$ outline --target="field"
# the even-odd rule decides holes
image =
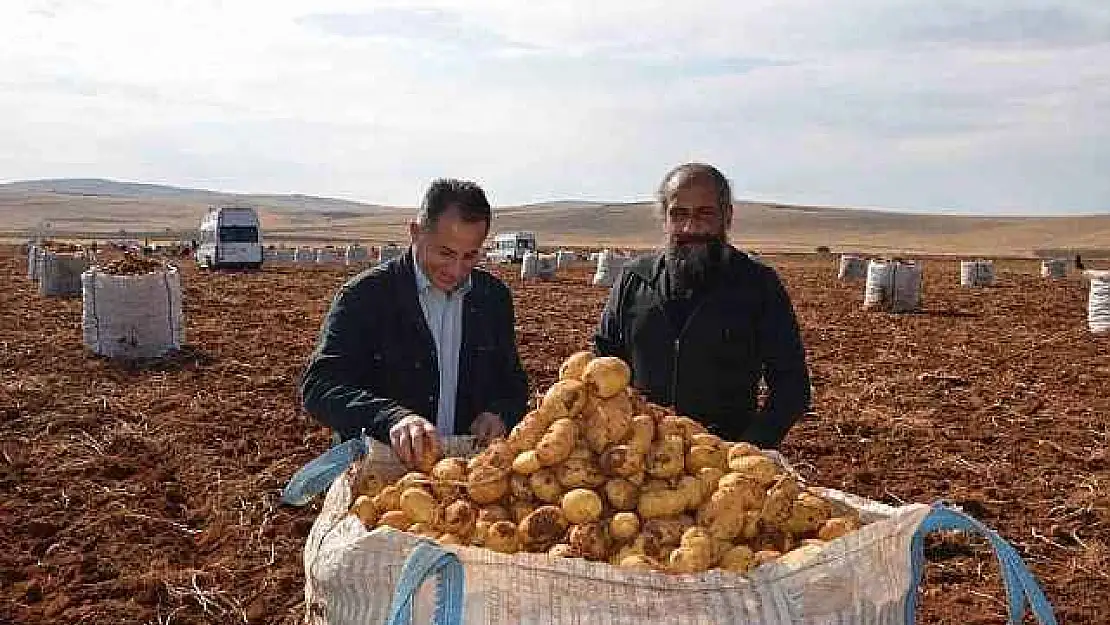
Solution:
[[[188,350],[171,361],[143,368],[120,366],[85,354],[80,337],[81,301],[39,298],[14,248],[0,248],[0,541],[0,623],[298,623],[303,613],[302,547],[315,511],[279,506],[279,491],[292,472],[327,448],[329,434],[300,410],[294,388],[333,292],[352,271],[345,268],[269,268],[258,274],[206,274],[184,264]],[[893,503],[945,499],[960,505],[1013,542],[1044,586],[1062,624],[1103,624],[1110,590],[1110,340],[1091,338],[1085,327],[1086,286],[1076,277],[1054,283],[1041,280],[1032,261],[1000,262],[998,287],[975,291],[958,288],[958,262],[928,261],[924,312],[899,316],[861,311],[862,287],[835,281],[835,257],[769,256],[791,293],[804,332],[815,388],[815,411],[791,431],[783,451],[810,481]],[[587,283],[592,270],[582,266],[549,283],[522,283],[513,273],[501,273],[515,292],[520,349],[534,390],[550,385],[561,358],[586,346],[606,292]],[[931,540],[919,622],[948,624],[1005,623],[999,572],[982,541],[940,536]]]

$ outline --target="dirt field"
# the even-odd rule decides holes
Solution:
[[[268,268],[260,274],[200,274],[186,263],[184,276],[188,351],[170,363],[133,370],[86,355],[80,342],[81,301],[39,298],[14,247],[0,251],[0,541],[0,623],[298,623],[303,613],[302,545],[315,511],[280,507],[279,490],[293,472],[328,446],[328,433],[302,414],[294,387],[334,289],[352,272],[346,269]],[[794,428],[783,450],[811,481],[890,502],[956,501],[1016,545],[1044,586],[1062,624],[1103,624],[1110,588],[1110,465],[1105,450],[1110,429],[1110,340],[1093,340],[1085,329],[1086,288],[1078,277],[1052,284],[1037,277],[1035,263],[1001,263],[998,287],[980,291],[959,290],[957,262],[928,263],[924,314],[897,316],[861,312],[862,285],[842,286],[835,281],[835,258],[769,257],[790,290],[803,327],[816,390],[814,415]],[[543,284],[523,284],[513,275],[504,276],[516,294],[520,346],[534,389],[551,384],[561,357],[586,346],[606,291],[588,285],[588,267]],[[932,540],[919,622],[948,624],[1005,623],[998,569],[979,540]]]

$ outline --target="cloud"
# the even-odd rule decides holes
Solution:
[[[1089,211],[1110,209],[1106,171],[1110,158],[1110,6],[1100,0],[1033,1],[805,0],[587,2],[583,1],[426,0],[420,4],[347,0],[249,2],[134,0],[99,2],[15,0],[0,7],[0,171],[8,178],[98,175],[250,191],[314,193],[384,203],[413,204],[429,179],[443,174],[475,177],[503,204],[571,197],[619,201],[645,198],[670,165],[692,158],[715,161],[733,177],[741,196],[772,201],[972,211]]]

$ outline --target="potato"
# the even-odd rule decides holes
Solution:
[[[533,499],[531,489],[531,476],[518,473],[514,473],[510,479],[510,493],[513,499],[525,501]]]
[[[716,435],[708,433],[698,433],[690,436],[690,446],[705,446],[722,448],[726,455],[726,465],[727,463],[727,457],[728,447],[720,437]]]
[[[516,456],[516,453],[506,440],[499,439],[495,439],[484,449],[468,462],[468,471],[473,472],[478,467],[482,466],[506,470],[511,468],[512,463]]]
[[[824,541],[830,541],[841,537],[859,529],[861,526],[857,519],[849,517],[834,517],[827,520],[818,531],[818,537]]]
[[[403,531],[407,530],[413,523],[412,519],[404,512],[400,510],[391,510],[384,513],[379,517],[378,522],[379,527],[386,526]]]
[[[458,500],[448,505],[444,510],[443,514],[442,527],[446,532],[462,538],[470,537],[478,518],[478,511],[473,504],[465,500]]]
[[[762,456],[764,455],[758,447],[748,442],[742,441],[731,444],[728,449],[728,456],[727,458],[730,463],[736,458],[747,456]]]
[[[645,471],[645,456],[628,445],[615,445],[602,453],[598,462],[601,469],[607,475],[618,477],[626,477]]]
[[[627,445],[638,454],[645,455],[650,451],[652,443],[655,437],[655,431],[656,427],[654,419],[648,415],[633,416]]]
[[[687,472],[693,474],[703,468],[713,468],[722,469],[727,466],[727,462],[726,453],[722,447],[705,445],[692,445],[686,455],[685,468]]]
[[[640,488],[623,478],[615,478],[606,482],[604,486],[604,491],[606,499],[612,508],[619,511],[628,511],[635,510],[639,500]]]
[[[586,460],[591,462],[595,460],[595,454],[591,451],[586,443],[580,438],[566,460]]]
[[[661,440],[668,436],[676,436],[683,439],[684,449],[686,444],[685,433],[685,428],[680,420],[679,416],[669,415],[660,419],[656,425],[656,439]]]
[[[662,543],[657,535],[648,532],[642,531],[634,540],[629,549],[631,553],[643,554],[661,562],[665,560],[670,550],[669,546]]]
[[[519,552],[518,534],[516,525],[509,521],[498,521],[489,526],[488,531],[483,544],[485,548],[502,553],[509,554]]]
[[[463,538],[455,534],[445,533],[438,537],[438,542],[443,545],[465,545],[466,543]]]
[[[492,466],[481,465],[471,470],[467,479],[467,489],[471,500],[478,505],[482,505],[496,502],[509,493],[510,489],[510,474],[508,470]]]
[[[550,468],[545,468],[532,474],[529,478],[529,485],[531,493],[539,500],[546,503],[552,503],[559,504],[563,495],[564,489],[558,478],[555,470]]]
[[[403,491],[400,502],[402,511],[416,523],[432,525],[438,522],[439,518],[438,502],[424,489],[417,487],[410,487]]]
[[[742,545],[738,545],[724,553],[720,560],[719,567],[724,570],[736,573],[745,574],[757,566],[757,561],[754,553],[749,547]]]
[[[530,449],[517,455],[512,464],[512,469],[514,473],[525,475],[530,475],[541,469],[543,465],[540,462],[535,451]]]
[[[654,518],[645,520],[642,524],[641,534],[650,538],[659,545],[668,546],[678,546],[684,533],[688,528],[680,517],[666,517],[664,518]]]
[[[506,442],[511,451],[517,454],[534,448],[542,436],[554,421],[554,417],[548,413],[540,411],[533,411],[524,416],[519,424],[513,427],[508,436]]]
[[[542,506],[523,518],[518,527],[520,544],[524,550],[535,552],[544,552],[564,537],[569,526],[567,520],[560,507],[551,505]]]
[[[663,479],[653,478],[645,481],[641,486],[641,491],[662,491],[672,489],[671,481]]]
[[[701,504],[707,492],[702,482],[696,477],[686,475],[679,478],[676,490],[680,491],[686,500],[686,510],[697,510]]]
[[[400,505],[401,489],[395,485],[390,485],[383,488],[373,500],[376,508],[380,511],[386,512],[400,509]]]
[[[793,503],[790,515],[785,523],[785,530],[795,535],[806,535],[816,533],[831,516],[832,510],[830,505],[822,498],[803,491]]]
[[[633,539],[640,532],[640,523],[639,519],[634,513],[628,512],[619,512],[612,517],[609,522],[609,534],[612,539],[620,541],[625,541]]]
[[[721,500],[727,500],[726,506],[735,507],[742,507],[749,510],[761,508],[768,492],[759,484],[746,478],[742,474],[734,473],[727,473],[719,479],[717,490],[710,496],[710,501]]]
[[[680,547],[670,552],[668,559],[668,571],[675,574],[692,574],[707,571],[712,564],[712,556],[710,550],[694,547]]]
[[[449,457],[441,460],[434,465],[431,474],[433,480],[443,481],[460,482],[465,481],[467,470],[467,461],[461,458],[455,457]]]
[[[371,497],[367,495],[359,495],[355,500],[348,513],[358,517],[365,527],[369,529],[373,528],[377,522],[380,514]]]
[[[662,568],[657,560],[645,555],[630,555],[620,560],[619,565],[622,568],[644,571],[659,570]]]
[[[536,447],[536,456],[544,466],[553,466],[566,460],[575,447],[578,434],[578,428],[572,420],[563,418],[556,421],[543,436]]]
[[[762,529],[760,514],[758,510],[745,512],[745,523],[741,535],[744,540],[753,540],[758,536]]]
[[[601,416],[601,423],[605,427],[607,440],[612,442],[625,440],[630,431],[633,417],[633,406],[627,393],[619,393],[609,398],[600,400],[596,407],[597,414]]]
[[[571,545],[564,543],[559,543],[554,545],[547,551],[548,555],[557,557],[574,558],[582,557]]]
[[[761,519],[765,524],[777,528],[782,528],[790,518],[794,501],[800,495],[800,488],[795,480],[787,476],[783,476],[768,491],[761,510]]]
[[[555,472],[559,482],[565,489],[583,487],[594,489],[600,487],[605,484],[606,478],[599,468],[594,465],[589,459],[581,459],[569,458],[557,467]]]
[[[685,450],[682,438],[674,435],[665,437],[653,444],[646,463],[646,469],[649,475],[658,478],[671,478],[682,474],[684,470],[684,456]]]
[[[482,507],[479,511],[477,520],[481,521],[494,522],[502,520],[511,520],[511,512],[503,506],[497,504],[493,504]]]
[[[624,478],[630,482],[638,487],[643,487],[646,481],[646,472],[639,472],[632,475],[627,476]]]
[[[436,539],[440,536],[440,532],[435,529],[432,524],[418,522],[409,526],[406,531],[411,534]]]
[[[566,379],[557,381],[549,387],[542,400],[542,409],[557,418],[570,418],[579,415],[585,406],[587,391],[587,387],[579,380]]]
[[[794,548],[796,541],[787,533],[778,528],[774,527],[763,526],[760,534],[750,541],[749,545],[757,551],[762,550],[771,550],[785,553]]]
[[[685,494],[680,491],[667,488],[662,490],[645,490],[641,492],[637,508],[640,517],[644,519],[666,517],[678,515],[686,509],[688,500]]]
[[[563,361],[558,370],[558,376],[559,380],[565,380],[569,379],[581,381],[584,372],[587,365],[594,357],[593,353],[589,351],[579,351],[572,354]]]
[[[721,469],[710,467],[706,467],[697,471],[696,476],[702,483],[703,493],[711,494],[717,490],[719,482],[725,472]]]
[[[739,473],[752,480],[764,486],[771,484],[782,475],[781,468],[768,457],[761,455],[757,456],[740,456],[729,461],[728,468],[733,472]]]
[[[561,502],[562,509],[569,522],[573,524],[583,524],[597,521],[600,517],[603,507],[600,497],[592,490],[581,488],[570,491],[563,495]]]
[[[604,561],[608,560],[609,539],[602,524],[594,522],[571,525],[568,534],[568,542],[575,551],[579,553],[587,560]]]
[[[412,471],[407,473],[401,478],[396,483],[402,492],[413,487],[417,487],[430,492],[430,487],[433,480],[428,473],[416,471]]]
[[[470,545],[481,547],[484,545],[489,533],[489,529],[492,525],[492,522],[480,520],[475,523],[475,526],[470,538]]]
[[[708,523],[708,530],[712,537],[723,540],[733,540],[742,534],[746,520],[745,511],[741,508],[724,508]]]
[[[627,364],[619,358],[610,356],[605,356],[592,359],[585,366],[581,378],[591,393],[600,398],[610,398],[625,390],[631,380],[631,370]]]
[[[511,504],[510,509],[512,519],[514,523],[520,523],[523,519],[536,510],[539,506],[538,504],[530,501],[516,501]]]
[[[588,449],[595,453],[599,454],[603,452],[610,443],[609,432],[605,415],[595,408],[583,413],[583,437],[587,443]]]
[[[354,484],[352,488],[352,494],[356,497],[360,495],[365,495],[371,498],[376,497],[386,485],[383,479],[370,470],[363,470]]]

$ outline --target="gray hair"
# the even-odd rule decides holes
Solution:
[[[683,187],[692,182],[709,182],[713,185],[717,195],[717,207],[723,216],[726,210],[732,208],[733,198],[731,184],[725,175],[715,167],[706,163],[698,162],[688,162],[673,168],[665,175],[656,192],[655,202],[658,213],[661,218],[665,218],[669,204],[673,198],[670,187],[673,180],[680,179]]]

